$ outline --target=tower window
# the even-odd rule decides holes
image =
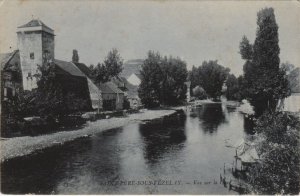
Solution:
[[[30,53],[30,59],[34,59],[34,53]]]

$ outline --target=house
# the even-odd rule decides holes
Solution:
[[[21,73],[19,52],[17,50],[15,51],[10,53],[0,54],[1,77],[1,95],[2,100],[8,101],[9,100],[22,90],[22,75]]]
[[[141,106],[141,101],[138,95],[138,86],[134,85],[130,83],[123,77],[115,77],[110,80],[118,87],[118,88],[124,92],[124,94],[125,98],[129,101],[130,107],[131,108],[135,109]]]
[[[141,59],[135,59],[133,60],[129,60],[124,63],[123,68],[123,69],[120,75],[125,78],[128,82],[132,84],[132,85],[139,86],[141,82],[141,76],[140,72],[142,69],[143,60]]]
[[[139,86],[141,82],[141,75],[140,74],[132,73],[127,79],[129,83],[133,84],[131,85]]]
[[[18,50],[10,54],[0,54],[1,66],[2,82],[2,89],[4,97],[14,96],[16,92],[20,90],[30,91],[37,88],[37,76],[39,72],[38,66],[42,65],[46,62],[54,64],[56,73],[57,80],[62,86],[64,96],[65,95],[71,94],[76,97],[82,99],[87,103],[85,109],[85,110],[96,109],[102,109],[102,103],[101,92],[99,89],[90,79],[84,64],[69,62],[55,59],[55,53],[54,49],[55,43],[55,39],[54,30],[47,26],[40,20],[34,19],[24,25],[17,28]]]
[[[99,85],[101,93],[102,93],[103,105],[103,110],[110,110],[108,111],[117,110],[121,110],[123,109],[124,99],[124,92],[117,87],[113,82],[105,82],[107,83],[102,83]]]
[[[91,73],[90,69],[84,64],[82,63],[71,62],[86,76],[88,83],[88,85],[90,96],[92,107],[94,109],[99,109],[97,110],[103,109],[103,105],[102,94],[100,88],[92,81],[90,77]]]
[[[55,59],[54,58],[53,63],[55,65],[56,79],[61,85],[62,87],[64,96],[68,96],[68,94],[72,94],[75,97],[80,99],[85,102],[84,104],[85,106],[80,110],[84,110],[87,111],[92,109],[92,102],[88,79],[85,74],[80,71],[72,62],[68,62],[60,60]]]
[[[130,103],[130,107],[133,108],[139,108],[137,107],[141,106],[141,101],[138,95],[138,89],[141,82],[141,75],[140,71],[142,70],[142,66],[144,61],[143,59],[132,59],[134,60],[129,60],[124,63],[123,65],[123,69],[120,75],[124,80],[124,83],[126,88],[125,95]]]

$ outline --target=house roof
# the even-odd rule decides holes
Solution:
[[[140,59],[134,59],[136,60],[132,60],[126,61],[123,65],[123,69],[120,75],[120,76],[125,78],[128,79],[133,73],[136,74],[140,79],[140,72],[142,69],[142,65],[144,60]]]
[[[45,27],[51,30],[54,30],[52,29],[43,23],[41,20],[37,19],[34,19],[29,22],[23,25],[18,27],[19,28],[31,27],[35,27],[40,26]]]
[[[123,92],[124,92],[128,98],[138,98],[138,86],[133,85],[127,81],[127,79],[123,77],[114,77],[111,79],[111,83],[112,82],[118,87],[123,87],[124,85],[125,89]]]
[[[107,94],[124,94],[124,92],[119,89],[113,82],[105,82],[107,83],[103,83],[99,85],[99,87],[102,93]]]
[[[86,76],[90,76],[91,75],[91,71],[86,65],[82,63],[78,63],[72,62],[73,64],[77,66],[78,69],[80,69],[80,71],[84,73]]]
[[[0,67],[2,71],[9,62],[15,54],[18,54],[19,56],[19,52],[20,51],[16,50],[10,53],[0,53]]]
[[[53,61],[55,65],[56,65],[63,70],[74,76],[85,77],[86,77],[81,71],[80,69],[76,67],[77,66],[72,63],[73,62],[68,62],[60,60],[55,59],[54,61]]]
[[[241,155],[238,157],[240,158],[242,162],[247,163],[253,163],[257,162],[258,159],[259,161],[259,157],[257,152],[255,148],[251,148],[247,150]]]
[[[12,53],[0,53],[0,60],[1,70],[3,70],[5,65],[6,65],[10,58]]]

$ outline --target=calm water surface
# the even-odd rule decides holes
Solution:
[[[1,189],[3,193],[84,194],[236,194],[236,192],[230,191],[220,183],[220,176],[224,171],[224,163],[228,174],[234,159],[234,149],[225,147],[225,142],[228,138],[233,144],[245,135],[248,127],[244,120],[243,115],[232,109],[228,109],[220,104],[207,104],[199,108],[190,111],[185,115],[177,115],[171,118],[166,118],[146,123],[134,124],[103,132],[88,138],[79,139],[61,146],[49,149],[37,154],[12,160],[1,165]],[[168,185],[164,184],[155,186],[151,184],[159,180],[166,180]],[[127,183],[116,186],[108,182],[120,183]],[[135,181],[132,185],[127,185],[129,181]]]

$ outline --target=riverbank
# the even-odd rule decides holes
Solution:
[[[94,134],[107,130],[123,126],[131,123],[140,122],[146,120],[151,120],[159,118],[165,116],[170,115],[176,112],[175,110],[169,110],[145,110],[141,112],[128,115],[127,117],[122,117],[118,118],[116,117],[108,119],[104,119],[92,122],[88,122],[83,128],[77,130],[69,131],[65,131],[42,135],[33,137],[27,136],[4,139],[1,140],[1,151],[0,158],[1,162],[13,158],[28,155],[42,149],[62,144],[76,139],[82,137],[87,137]]]

